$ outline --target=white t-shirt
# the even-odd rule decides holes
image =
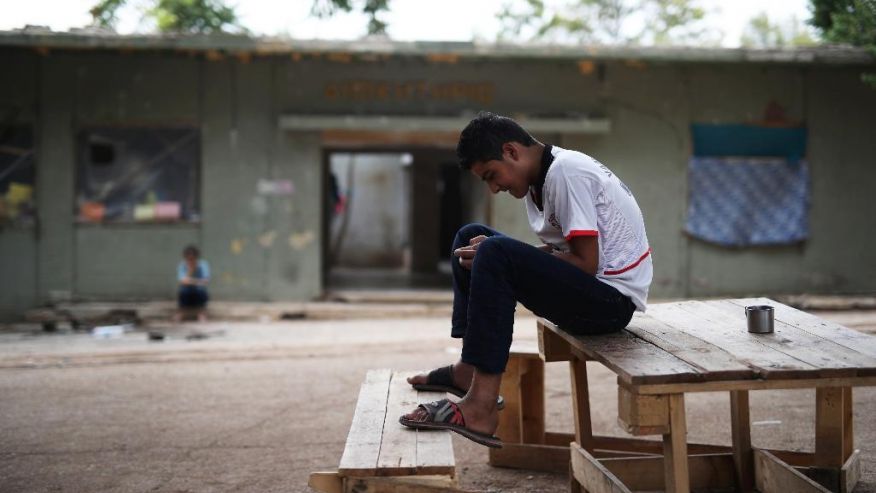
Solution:
[[[598,236],[599,258],[596,278],[631,298],[638,311],[645,311],[649,287],[652,279],[653,267],[642,214],[636,201],[629,189],[613,172],[591,157],[579,152],[567,150],[555,146],[550,150],[555,159],[548,170],[543,188],[543,210],[539,210],[530,194],[526,196],[525,201],[530,226],[542,241],[560,251],[569,251],[568,241],[574,236]]]

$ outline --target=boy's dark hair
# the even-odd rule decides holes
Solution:
[[[198,248],[193,245],[189,245],[184,248],[183,253],[183,257],[187,257],[191,255],[197,258],[201,257],[200,256],[200,252]]]
[[[465,127],[460,136],[456,151],[460,167],[464,169],[470,169],[475,162],[484,162],[492,160],[501,160],[503,155],[502,146],[508,142],[517,142],[528,147],[536,143],[534,138],[514,120],[490,112],[482,111]]]

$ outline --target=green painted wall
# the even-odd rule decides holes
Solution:
[[[876,92],[861,85],[856,68],[822,66],[648,64],[615,62],[590,66],[560,61],[492,61],[433,63],[421,57],[374,57],[367,61],[286,56],[215,60],[181,54],[99,51],[54,51],[44,56],[25,49],[0,48],[0,64],[19,68],[0,74],[0,111],[21,107],[17,121],[34,124],[37,140],[39,227],[0,231],[0,317],[7,318],[28,307],[65,296],[92,299],[172,298],[175,266],[184,244],[198,243],[214,269],[213,299],[258,300],[312,299],[321,293],[322,146],[320,133],[282,131],[276,122],[283,113],[450,115],[484,108],[506,114],[575,112],[610,118],[612,129],[607,135],[540,136],[546,141],[589,153],[614,170],[632,188],[644,212],[655,259],[654,297],[787,293],[791,292],[860,293],[876,291],[876,273],[868,260],[876,229],[876,208],[869,198],[876,179]],[[801,246],[729,251],[687,238],[682,231],[686,210],[690,122],[738,123],[759,120],[770,100],[784,105],[790,118],[803,120],[809,127],[809,157],[812,173],[811,239]],[[77,226],[74,222],[75,142],[77,129],[89,125],[142,125],[188,123],[201,128],[201,223],[184,225]],[[419,84],[482,84],[489,88],[489,99],[377,92],[368,97],[332,95],[331,88],[358,81],[416,89]],[[494,226],[532,241],[521,202],[497,196],[490,205]],[[295,191],[288,195],[265,195],[257,190],[262,180],[290,180]]]

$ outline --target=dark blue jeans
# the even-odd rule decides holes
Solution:
[[[209,299],[209,297],[206,289],[200,286],[186,285],[188,286],[180,286],[178,294],[178,306],[181,308],[200,308],[205,307]]]
[[[518,301],[538,316],[546,318],[568,332],[579,335],[610,333],[626,327],[636,307],[628,297],[568,262],[535,247],[511,238],[480,224],[469,224],[458,231],[454,241],[453,249],[469,245],[470,240],[479,235],[489,236],[479,246],[470,271],[461,267],[456,259],[452,263],[454,295],[451,336],[463,339],[462,360],[484,372],[494,374],[504,372],[508,359],[512,337],[515,307]]]

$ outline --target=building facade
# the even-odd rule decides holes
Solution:
[[[876,264],[868,259],[876,234],[876,208],[870,198],[876,179],[876,90],[861,82],[861,72],[876,70],[876,61],[862,50],[825,48],[784,51],[519,47],[462,43],[314,42],[222,37],[134,37],[20,32],[0,32],[0,136],[0,196],[4,196],[0,233],[0,315],[7,319],[46,302],[75,299],[165,299],[174,296],[175,265],[185,244],[198,244],[213,268],[212,297],[219,300],[305,300],[320,297],[330,283],[329,265],[343,257],[412,274],[439,271],[449,230],[464,221],[481,221],[530,241],[523,205],[509,196],[488,196],[479,184],[453,170],[455,138],[473,113],[483,109],[516,117],[542,141],[589,153],[615,171],[635,193],[644,214],[656,266],[651,297],[670,297],[796,293],[871,293],[876,291]],[[808,185],[804,198],[806,237],[785,243],[726,246],[699,239],[689,231],[693,157],[699,151],[692,130],[697,124],[802,129]],[[363,250],[344,254],[331,250],[341,227],[346,228],[346,247]],[[373,211],[354,222],[383,196],[394,212]],[[351,158],[370,165],[371,173],[350,173]],[[367,207],[353,202],[372,193]],[[351,187],[345,177],[362,177]]]

